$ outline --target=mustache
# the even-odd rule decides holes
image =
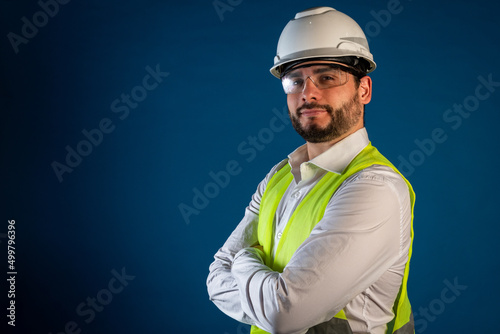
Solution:
[[[329,105],[326,104],[324,105],[319,104],[315,102],[309,103],[305,102],[302,106],[298,107],[296,111],[299,117],[302,113],[302,110],[307,109],[322,109],[326,110],[331,116],[333,113],[333,108]]]

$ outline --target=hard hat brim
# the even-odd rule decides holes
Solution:
[[[282,72],[283,66],[287,64],[292,62],[296,62],[301,60],[305,61],[312,60],[319,58],[327,58],[344,57],[348,56],[361,58],[365,60],[370,64],[369,68],[366,72],[366,75],[376,69],[376,63],[372,60],[373,56],[370,54],[365,57],[360,57],[360,54],[352,51],[353,50],[344,50],[336,48],[323,48],[321,49],[312,49],[296,52],[288,55],[284,58],[280,59],[277,55],[275,58],[275,64],[270,70],[272,75],[279,79]]]

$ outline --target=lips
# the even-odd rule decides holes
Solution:
[[[318,116],[324,113],[326,113],[328,112],[324,109],[305,109],[300,112],[301,117],[302,116],[307,117],[313,117]]]

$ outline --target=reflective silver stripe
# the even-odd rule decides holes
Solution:
[[[322,323],[311,328],[305,333],[307,334],[353,334],[349,324],[347,320],[338,318],[332,318],[330,321]]]
[[[414,322],[413,313],[411,312],[409,321],[404,325],[400,328],[393,333],[395,334],[413,334],[415,333],[414,328]]]

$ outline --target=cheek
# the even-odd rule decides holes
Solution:
[[[296,96],[294,96],[299,94],[290,94],[288,95],[287,96],[287,104],[290,111],[295,112],[295,111],[299,105],[299,103],[300,99]]]
[[[342,107],[342,105],[352,100],[357,93],[357,90],[353,87],[346,87],[342,86],[344,89],[333,92],[327,97],[327,103],[331,106],[336,109]]]

